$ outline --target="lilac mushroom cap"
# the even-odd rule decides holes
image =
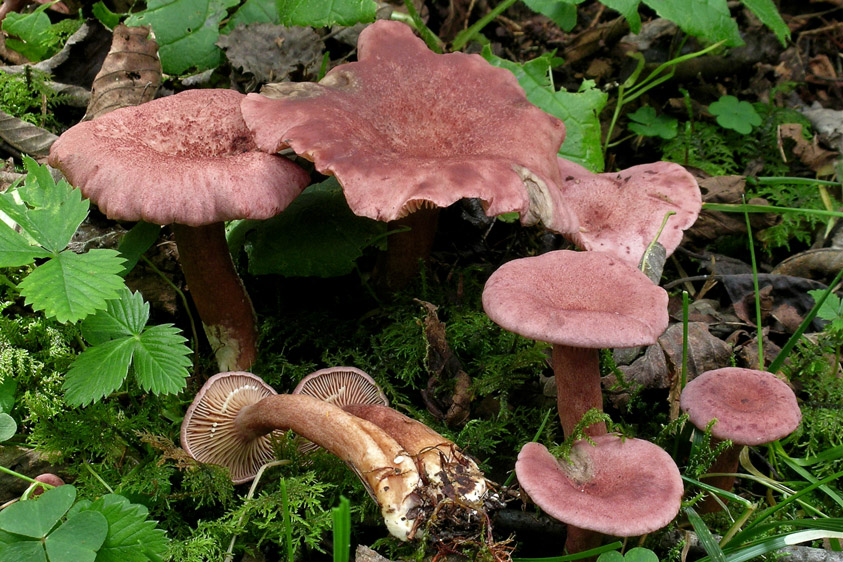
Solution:
[[[515,469],[521,487],[538,506],[550,516],[579,528],[616,536],[635,536],[645,534],[664,527],[674,519],[680,509],[683,487],[679,470],[670,456],[656,445],[640,439],[625,439],[610,434],[593,438],[595,446],[581,440],[573,446],[570,456],[571,463],[557,459],[540,443],[527,443],[519,453]]]
[[[584,250],[609,252],[637,268],[647,247],[655,239],[667,212],[673,212],[657,240],[670,256],[678,246],[685,230],[695,223],[701,209],[701,193],[696,179],[680,165],[669,162],[659,162],[635,166],[618,172],[595,174],[575,163],[559,157],[558,163],[562,179],[560,188],[567,205],[575,215],[579,224],[578,231],[563,234]]]
[[[797,428],[801,420],[801,412],[794,393],[788,385],[771,373],[749,369],[728,367],[705,372],[687,383],[680,396],[680,407],[689,415],[689,419],[697,428],[705,429],[712,420],[717,419],[712,429],[712,436],[722,440],[731,440],[734,444],[752,446],[769,443],[787,436]]]
[[[574,219],[564,206],[557,186],[560,176],[555,157],[566,133],[563,123],[530,103],[511,71],[494,67],[478,55],[461,53],[435,54],[402,22],[376,21],[359,34],[358,61],[334,67],[319,83],[283,83],[266,86],[262,95],[248,94],[240,109],[260,148],[272,153],[288,146],[300,155],[314,162],[318,172],[336,176],[343,189],[350,208],[358,215],[384,221],[396,220],[429,203],[442,208],[462,198],[481,198],[488,216],[517,211],[525,224],[540,221],[558,232],[576,230]]]
[[[361,370],[354,367],[339,366],[318,370],[308,375],[301,380],[292,392],[294,394],[307,394],[329,402],[341,407],[353,404],[377,404],[385,406],[389,405],[387,397],[371,376]]]

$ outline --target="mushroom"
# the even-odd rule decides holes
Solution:
[[[191,90],[137,106],[119,109],[68,129],[52,146],[48,162],[62,171],[72,185],[77,187],[111,219],[148,222],[172,226],[185,278],[221,370],[247,369],[255,361],[257,333],[253,306],[233,265],[225,239],[224,221],[247,218],[264,220],[281,212],[310,181],[306,172],[287,159],[257,151],[238,109],[243,95],[231,90]]]
[[[729,440],[733,445],[724,450],[708,470],[713,473],[722,473],[725,475],[704,479],[707,483],[728,491],[732,489],[739,463],[739,455],[744,446],[753,446],[770,443],[789,435],[797,428],[801,420],[801,412],[794,393],[786,383],[769,372],[742,368],[728,367],[705,372],[688,382],[680,395],[680,407],[687,413],[692,424],[700,430],[705,431],[709,423],[716,420],[710,432],[714,438],[722,441]],[[706,499],[700,507],[700,512],[711,512],[721,509],[716,500],[712,497]]]
[[[638,267],[647,246],[657,238],[670,256],[682,240],[683,231],[693,225],[701,209],[701,193],[696,179],[680,165],[669,162],[659,162],[635,166],[618,172],[595,174],[577,164],[560,157],[558,163],[562,181],[560,188],[567,206],[577,218],[579,229],[569,233],[561,233],[583,249],[611,253],[634,267]],[[658,235],[665,216],[668,212],[676,213],[669,218],[663,231]]]
[[[185,415],[181,430],[181,445],[195,460],[227,466],[238,483],[253,479],[260,465],[273,458],[269,434],[275,431],[292,430],[338,456],[353,468],[378,504],[389,532],[401,540],[411,540],[423,514],[418,511],[420,478],[412,459],[397,442],[374,424],[356,417],[329,403],[307,395],[275,394],[258,376],[245,372],[230,372],[216,374],[206,382]]]
[[[403,22],[377,21],[362,31],[358,44],[358,61],[334,67],[319,83],[283,83],[266,85],[261,94],[247,94],[241,107],[246,124],[253,130],[258,147],[272,153],[288,147],[314,163],[320,173],[336,176],[343,189],[350,208],[355,214],[383,221],[410,220],[422,207],[445,207],[463,198],[480,198],[489,217],[517,211],[526,225],[542,221],[548,228],[565,232],[577,230],[575,220],[564,207],[558,185],[561,178],[555,158],[566,132],[562,122],[530,104],[511,71],[494,67],[478,55],[461,53],[435,54]],[[414,250],[387,259],[386,277],[413,270],[432,243],[434,211],[427,218],[415,216],[415,229],[425,232],[412,234]],[[401,239],[393,234],[387,254],[393,254]]]
[[[482,295],[483,307],[488,317],[505,329],[525,337],[551,343],[553,369],[556,381],[558,414],[565,435],[570,436],[583,415],[590,409],[603,410],[598,348],[630,347],[653,344],[668,325],[667,292],[653,284],[642,272],[618,258],[601,252],[579,252],[560,250],[537,256],[513,260],[503,265],[489,277]],[[605,424],[601,422],[586,428],[586,434],[593,436],[606,434]]]
[[[625,537],[642,535],[664,527],[676,517],[680,508],[683,488],[680,472],[671,457],[659,447],[647,441],[608,434],[593,438],[593,445],[584,439],[573,445],[568,459],[557,460],[543,445],[534,442],[525,444],[519,453],[515,468],[519,484],[533,502],[549,515],[569,524],[566,548],[570,554],[596,546],[601,534]]]

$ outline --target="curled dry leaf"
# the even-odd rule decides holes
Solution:
[[[746,225],[744,216],[740,213],[727,213],[702,209],[696,222],[686,233],[690,238],[701,244],[714,240],[726,235],[746,233]],[[699,180],[703,203],[740,204],[745,193],[745,176],[715,176]],[[775,225],[778,219],[778,215],[771,213],[750,213],[750,222],[753,230],[757,231]],[[767,201],[760,198],[752,198],[746,202],[755,205],[768,205]]]
[[[835,248],[817,248],[798,253],[787,258],[774,267],[773,274],[801,277],[821,281],[825,280],[830,281],[843,267],[843,249]]]
[[[158,45],[149,35],[149,27],[127,27],[121,24],[114,29],[111,49],[93,83],[91,99],[84,120],[90,120],[118,108],[139,105],[153,99],[161,83],[162,75],[161,63],[157,55]]]
[[[237,26],[229,35],[221,35],[217,43],[224,51],[231,64],[254,76],[255,81],[259,83],[277,82],[289,79],[290,74],[300,71],[297,75],[307,80],[316,79],[325,47],[323,41],[313,29],[308,27],[288,27],[266,23],[254,23],[244,26]]]
[[[44,158],[48,155],[50,147],[58,137],[46,130],[0,111],[0,140],[21,154],[27,154],[36,159]]]

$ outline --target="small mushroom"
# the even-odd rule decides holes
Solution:
[[[565,436],[569,436],[584,414],[591,409],[603,410],[598,349],[603,348],[628,347],[654,344],[668,325],[667,292],[653,284],[641,271],[612,255],[600,252],[579,252],[560,250],[537,256],[513,260],[503,265],[490,276],[483,291],[482,302],[487,316],[503,328],[520,335],[552,344],[552,363],[557,386],[558,412]],[[586,433],[593,436],[607,433],[605,424],[601,422],[588,427]]]
[[[463,198],[480,198],[488,216],[517,212],[526,225],[541,221],[550,229],[567,232],[576,230],[576,223],[562,203],[556,159],[565,131],[563,123],[530,103],[511,71],[494,67],[478,55],[461,53],[435,54],[404,23],[382,20],[369,25],[359,36],[358,61],[336,66],[318,83],[283,83],[267,85],[261,95],[249,94],[242,103],[243,116],[261,149],[273,153],[289,146],[301,156],[314,162],[319,173],[337,176],[353,213],[381,221],[396,221],[427,207],[445,207]],[[435,213],[428,213],[428,218],[416,220],[415,228],[427,233],[408,245],[415,248],[391,265],[387,276],[416,265],[420,253],[431,249]]]
[[[570,525],[566,548],[570,553],[579,552],[593,546],[601,534],[625,537],[642,535],[664,527],[676,517],[680,508],[683,488],[680,472],[671,457],[659,447],[647,441],[608,434],[593,438],[594,445],[582,439],[573,445],[568,460],[555,458],[543,445],[534,442],[525,444],[519,453],[515,468],[519,484],[533,502],[549,515]]]
[[[181,430],[181,445],[195,460],[228,466],[236,483],[253,479],[260,465],[272,458],[272,449],[268,435],[276,431],[292,430],[336,455],[352,467],[380,506],[382,515],[390,534],[402,540],[409,540],[420,522],[417,518],[423,515],[414,508],[418,506],[420,478],[412,459],[396,441],[375,425],[347,413],[335,405],[307,395],[276,394],[257,376],[242,371],[216,374],[207,381],[186,413]]]
[[[669,257],[681,242],[684,231],[693,225],[701,209],[701,193],[696,179],[680,165],[669,162],[659,162],[635,166],[618,172],[595,174],[575,163],[559,157],[558,164],[563,181],[560,185],[566,204],[577,218],[579,229],[569,233],[561,233],[583,249],[610,253],[637,268],[646,249],[655,240],[666,214],[673,211],[658,239]]]
[[[267,219],[281,212],[310,181],[307,173],[287,159],[258,151],[239,112],[242,94],[229,90],[191,90],[133,107],[119,109],[69,128],[51,147],[49,164],[60,169],[71,184],[77,187],[111,219],[149,222],[162,225],[171,224],[187,284],[222,371],[247,369],[255,361],[257,334],[254,309],[229,255],[224,232],[224,221],[239,219]]]
[[[707,478],[705,482],[728,491],[732,489],[739,464],[740,453],[744,446],[754,446],[770,443],[787,436],[797,428],[801,420],[801,412],[794,393],[786,383],[769,372],[742,368],[728,367],[705,372],[688,382],[680,395],[680,406],[695,427],[704,431],[712,420],[717,420],[710,431],[716,440],[729,440],[734,444],[723,451],[708,471],[727,475]],[[707,498],[700,507],[700,512],[711,512],[719,510],[720,506],[714,498]]]

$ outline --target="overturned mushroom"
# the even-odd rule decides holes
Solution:
[[[402,540],[411,540],[423,514],[415,508],[420,504],[417,490],[422,483],[413,461],[397,442],[374,424],[354,416],[331,404],[310,396],[273,394],[260,378],[249,372],[218,373],[207,381],[186,414],[181,429],[182,446],[195,460],[227,466],[241,483],[255,477],[258,467],[272,457],[271,446],[266,436],[274,431],[289,429],[309,439],[339,457],[352,467],[380,506],[382,515],[390,534]]]

